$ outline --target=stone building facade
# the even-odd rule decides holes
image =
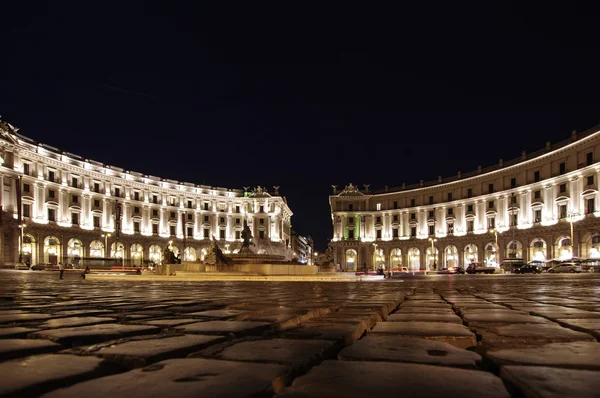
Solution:
[[[573,132],[569,139],[530,154],[523,152],[520,158],[506,162],[502,160],[496,165],[469,173],[462,174],[409,186],[372,191],[366,185],[361,189],[351,183],[339,191],[335,185],[329,199],[333,224],[333,236],[331,243],[334,253],[334,260],[345,271],[371,269],[381,266],[406,267],[410,270],[430,270],[447,266],[465,266],[474,261],[496,266],[506,258],[521,258],[527,261],[535,260],[566,259],[573,257],[600,258],[600,211],[598,189],[600,174],[600,130],[595,128],[581,133]]]
[[[250,190],[229,189],[176,181],[125,170],[81,157],[32,140],[17,133],[17,129],[8,123],[0,121],[0,204],[2,211],[0,242],[0,265],[14,265],[22,256],[22,261],[32,264],[78,263],[85,266],[86,259],[103,258],[119,259],[123,264],[135,265],[147,262],[161,263],[165,246],[170,245],[183,260],[190,261],[202,258],[212,239],[216,239],[225,252],[235,252],[241,244],[240,233],[247,222],[254,237],[291,251],[290,219],[293,214],[276,186],[270,192],[260,186]]]

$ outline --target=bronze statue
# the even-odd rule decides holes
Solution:
[[[241,233],[241,236],[243,240],[242,245],[240,249],[240,252],[245,251],[250,251],[250,245],[254,245],[251,240],[253,239],[253,237],[250,229],[246,221],[244,221],[244,228]]]

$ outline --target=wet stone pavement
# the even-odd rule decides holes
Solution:
[[[361,282],[233,282],[137,281],[133,275],[120,280],[80,280],[73,274],[60,281],[55,273],[0,270],[0,396],[96,397],[115,396],[292,397],[412,396],[477,397],[600,397],[600,275],[442,275],[389,280],[376,278]]]

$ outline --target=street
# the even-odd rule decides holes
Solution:
[[[57,272],[1,270],[0,283],[0,391],[6,396],[121,396],[125,395],[172,396],[271,396],[300,397],[397,396],[400,391],[410,396],[433,396],[440,393],[451,397],[598,396],[600,389],[600,274],[480,275],[448,275],[408,276],[402,279],[365,278],[364,282],[148,281],[130,275],[114,280],[81,279],[78,272],[65,272],[65,280],[59,280]]]

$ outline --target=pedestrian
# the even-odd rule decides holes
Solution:
[[[58,263],[59,271],[59,279],[63,280],[64,267],[62,263],[60,262]]]

